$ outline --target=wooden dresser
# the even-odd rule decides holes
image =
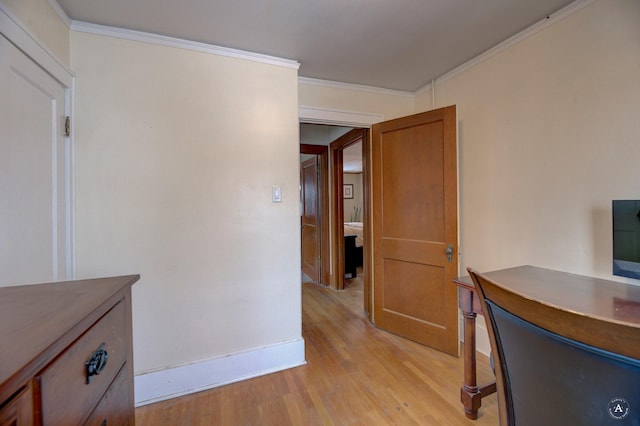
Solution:
[[[139,279],[139,275],[126,276],[0,288],[0,425],[134,425],[134,409],[131,317],[131,286]]]

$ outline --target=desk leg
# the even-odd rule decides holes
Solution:
[[[481,405],[482,394],[478,388],[476,374],[476,339],[475,332],[476,314],[473,312],[467,312],[463,311],[464,321],[463,325],[464,333],[464,383],[461,389],[461,401],[463,404],[466,416],[471,419],[475,420],[478,416],[478,410]]]

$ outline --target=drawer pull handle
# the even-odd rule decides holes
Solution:
[[[85,364],[86,370],[86,384],[90,384],[92,375],[99,375],[103,371],[106,366],[108,359],[108,354],[105,348],[105,343],[102,343],[98,349]]]

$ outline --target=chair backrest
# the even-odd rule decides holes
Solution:
[[[612,324],[608,321],[583,317],[578,313],[543,303],[525,295],[518,294],[469,267],[469,272],[477,290],[487,324],[495,366],[501,425],[533,425],[537,426],[566,425],[640,425],[640,359],[609,351],[609,344],[595,345],[582,337],[589,334],[589,327],[594,327],[593,334],[601,333],[600,327],[604,327],[608,336],[614,341],[624,336],[628,339],[628,330],[624,331],[621,324]],[[640,344],[638,340],[627,344],[636,346]]]

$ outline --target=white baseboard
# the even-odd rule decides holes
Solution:
[[[135,376],[135,405],[140,406],[197,392],[248,379],[295,367],[306,364],[304,346],[304,340],[300,338],[235,354],[227,355],[216,358],[142,374]]]

